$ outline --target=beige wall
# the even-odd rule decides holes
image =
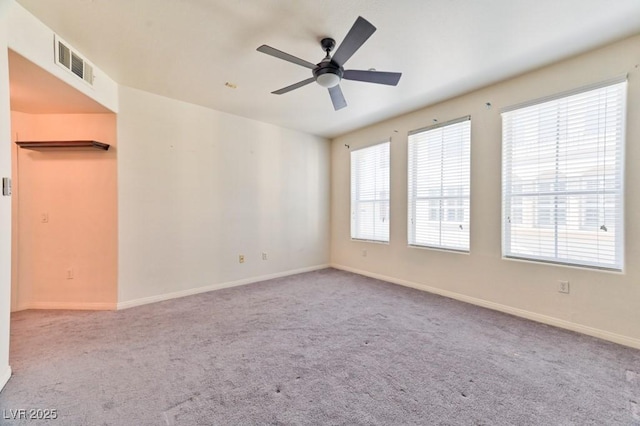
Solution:
[[[640,167],[640,96],[640,37],[635,37],[598,50],[424,109],[362,129],[335,139],[332,144],[332,232],[331,261],[335,266],[416,287],[634,346],[640,347],[640,210]],[[626,204],[625,208],[626,242],[626,266],[623,274],[501,259],[501,108],[613,78],[629,72],[626,162]],[[471,169],[471,254],[461,254],[407,247],[407,131],[430,125],[436,119],[443,122],[467,115],[472,116]],[[350,241],[349,148],[354,149],[391,137],[391,235],[389,245]],[[557,293],[558,280],[570,280],[570,295]],[[362,249],[367,249],[367,257],[362,256]]]
[[[119,239],[119,306],[124,307],[321,267],[329,262],[329,197],[330,145],[325,139],[120,86],[118,119]],[[239,264],[238,255],[245,254],[245,263]],[[262,252],[267,253],[267,260],[262,260]]]
[[[32,308],[115,309],[117,296],[117,210],[116,121],[115,114],[30,114],[12,112],[12,140],[97,140],[113,146],[107,151],[89,149],[75,150],[32,150],[14,147],[13,244],[12,310]],[[68,279],[70,269],[73,277]]]

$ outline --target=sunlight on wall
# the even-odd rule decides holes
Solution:
[[[84,149],[29,150],[14,146],[13,265],[13,310],[31,308],[114,309],[117,297],[117,184],[116,149],[114,145],[107,151]],[[95,140],[116,145],[116,119],[114,114],[30,114],[12,112],[12,138],[20,140]]]

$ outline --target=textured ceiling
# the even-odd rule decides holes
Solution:
[[[323,136],[330,137],[478,88],[630,35],[640,33],[640,1],[634,0],[325,0],[17,0],[26,8],[120,84],[242,116]],[[393,87],[344,80],[341,85],[349,107],[334,112],[327,90],[313,84],[280,96],[269,92],[312,76],[310,70],[257,52],[256,47],[266,44],[314,63],[324,57],[318,41],[325,36],[333,37],[339,44],[359,14],[379,29],[347,63],[345,68],[404,72],[399,86]],[[226,82],[232,83],[236,89],[225,86]]]

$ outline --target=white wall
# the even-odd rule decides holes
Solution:
[[[225,286],[249,282],[327,265],[329,258],[329,191],[330,149],[328,140],[121,86],[118,120],[119,306],[124,307]],[[245,254],[245,264],[238,263],[238,254]],[[262,261],[262,252],[267,252],[268,260]]]
[[[332,234],[331,261],[334,266],[443,294],[463,300],[597,336],[640,348],[640,209],[640,119],[640,35],[601,49],[481,90],[339,137],[332,142]],[[620,76],[629,72],[626,162],[626,266],[623,274],[501,259],[501,108]],[[430,125],[435,118],[442,122],[466,115],[472,116],[471,169],[471,251],[468,255],[425,249],[407,247],[407,131]],[[343,145],[348,144],[353,149],[391,137],[391,235],[389,245],[350,241],[349,150]],[[558,280],[570,280],[570,295],[557,293]],[[367,257],[362,256],[362,249],[367,249]],[[493,104],[491,109],[486,108],[485,102]]]
[[[4,386],[12,373],[9,365],[9,330],[11,275],[11,197],[0,196],[0,391]],[[10,108],[9,95],[8,57],[7,40],[7,28],[8,4],[0,1],[0,177],[11,177],[11,171]]]

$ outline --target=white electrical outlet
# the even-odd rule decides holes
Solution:
[[[241,254],[239,256],[239,263],[244,263],[245,261],[245,256]]]
[[[367,257],[367,251],[368,250],[364,249],[362,251],[362,257]]]
[[[69,279],[73,279],[74,277],[74,272],[73,268],[69,268],[68,270],[67,268],[67,274],[66,278]]]
[[[558,280],[558,292],[568,294],[570,293],[570,286],[569,281],[560,280],[559,282]]]
[[[266,252],[263,252],[262,255],[262,260],[264,261],[268,260],[268,256]]]

